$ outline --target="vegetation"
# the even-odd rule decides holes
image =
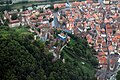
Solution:
[[[26,11],[27,9],[27,7],[26,6],[22,6],[23,11]]]
[[[81,40],[76,37],[72,36],[74,35],[68,35],[72,38],[71,40],[63,50],[61,53],[61,58],[56,61],[57,62],[52,62],[53,56],[51,52],[50,54],[46,48],[45,49],[45,44],[39,40],[34,40],[33,34],[27,31],[27,28],[10,28],[3,26],[1,26],[0,29],[0,75],[0,80],[96,80],[95,76],[94,78],[95,71],[94,66],[91,65],[97,65],[96,60],[93,56],[90,48],[87,44],[86,40]],[[63,57],[65,59],[65,63],[62,62]]]
[[[18,17],[17,13],[13,13],[15,14],[12,14],[11,19],[14,20],[18,19]]]
[[[2,6],[0,8],[1,13],[2,12],[7,11],[11,11],[11,6],[7,4],[8,5]]]
[[[48,7],[46,8],[49,9],[53,10],[54,8],[53,4],[52,4]]]
[[[42,13],[44,12],[43,8],[39,8],[39,12]]]
[[[118,80],[120,79],[120,71],[118,71],[116,78]]]
[[[12,0],[7,0],[6,2],[4,1],[0,1],[0,3],[1,5],[6,4],[12,4]]]
[[[53,10],[56,12],[60,9],[58,7]]]
[[[6,1],[6,4],[12,4],[12,0],[8,0],[10,1]]]

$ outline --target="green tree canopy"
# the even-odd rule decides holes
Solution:
[[[14,20],[18,19],[18,17],[17,13],[13,13],[15,14],[12,14],[11,19]]]
[[[8,5],[2,6],[0,8],[1,13],[2,12],[7,11],[11,11],[11,6],[7,4]]]
[[[120,79],[120,71],[118,71],[116,78],[118,80]]]

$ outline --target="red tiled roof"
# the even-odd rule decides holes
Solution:
[[[82,3],[80,2],[74,2],[73,1],[72,6],[77,6]]]
[[[70,23],[71,22],[74,22],[74,19],[73,18],[69,18]]]
[[[113,46],[109,46],[108,49],[109,47],[109,51],[113,51]]]
[[[117,38],[115,36],[113,39],[112,37],[112,42],[117,42]]]
[[[99,33],[100,32],[100,28],[97,26],[96,25],[96,29]]]
[[[106,55],[105,52],[98,52],[98,55],[102,56],[100,55]]]
[[[106,24],[106,28],[109,29],[113,29],[111,25],[110,27],[110,24]]]
[[[31,20],[31,22],[36,23],[34,22],[38,22],[38,20]]]
[[[101,31],[104,32],[105,32],[105,29],[103,27]]]
[[[41,16],[37,18],[40,20],[43,19],[43,16]]]
[[[120,34],[117,34],[115,35],[116,39],[120,39]]]
[[[60,8],[65,7],[65,3],[61,3],[63,4],[54,4],[54,8],[58,8],[56,7]]]
[[[101,49],[104,51],[107,51],[107,48],[106,47]]]
[[[106,56],[101,56],[103,57],[98,57],[100,63],[105,64],[107,63],[107,59]]]
[[[106,45],[106,42],[103,41],[102,44],[103,46]]]
[[[104,22],[107,23],[110,21],[107,19],[106,18]]]
[[[11,24],[16,23],[20,22],[19,21],[18,19],[16,20],[10,20],[10,22]]]
[[[102,39],[98,39],[97,42],[98,43],[102,43]]]

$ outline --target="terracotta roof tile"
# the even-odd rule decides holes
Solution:
[[[109,47],[109,51],[113,51],[113,46],[109,46],[108,49]]]
[[[16,20],[10,20],[10,22],[11,24],[16,23],[20,22],[19,21],[18,19]]]
[[[100,63],[105,64],[107,63],[107,59],[106,56],[101,56],[103,57],[98,57]]]

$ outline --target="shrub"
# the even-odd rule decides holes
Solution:
[[[14,20],[16,20],[18,17],[19,16],[15,13],[14,15],[13,13],[11,19]]]
[[[56,12],[60,9],[58,7],[53,10]]]

